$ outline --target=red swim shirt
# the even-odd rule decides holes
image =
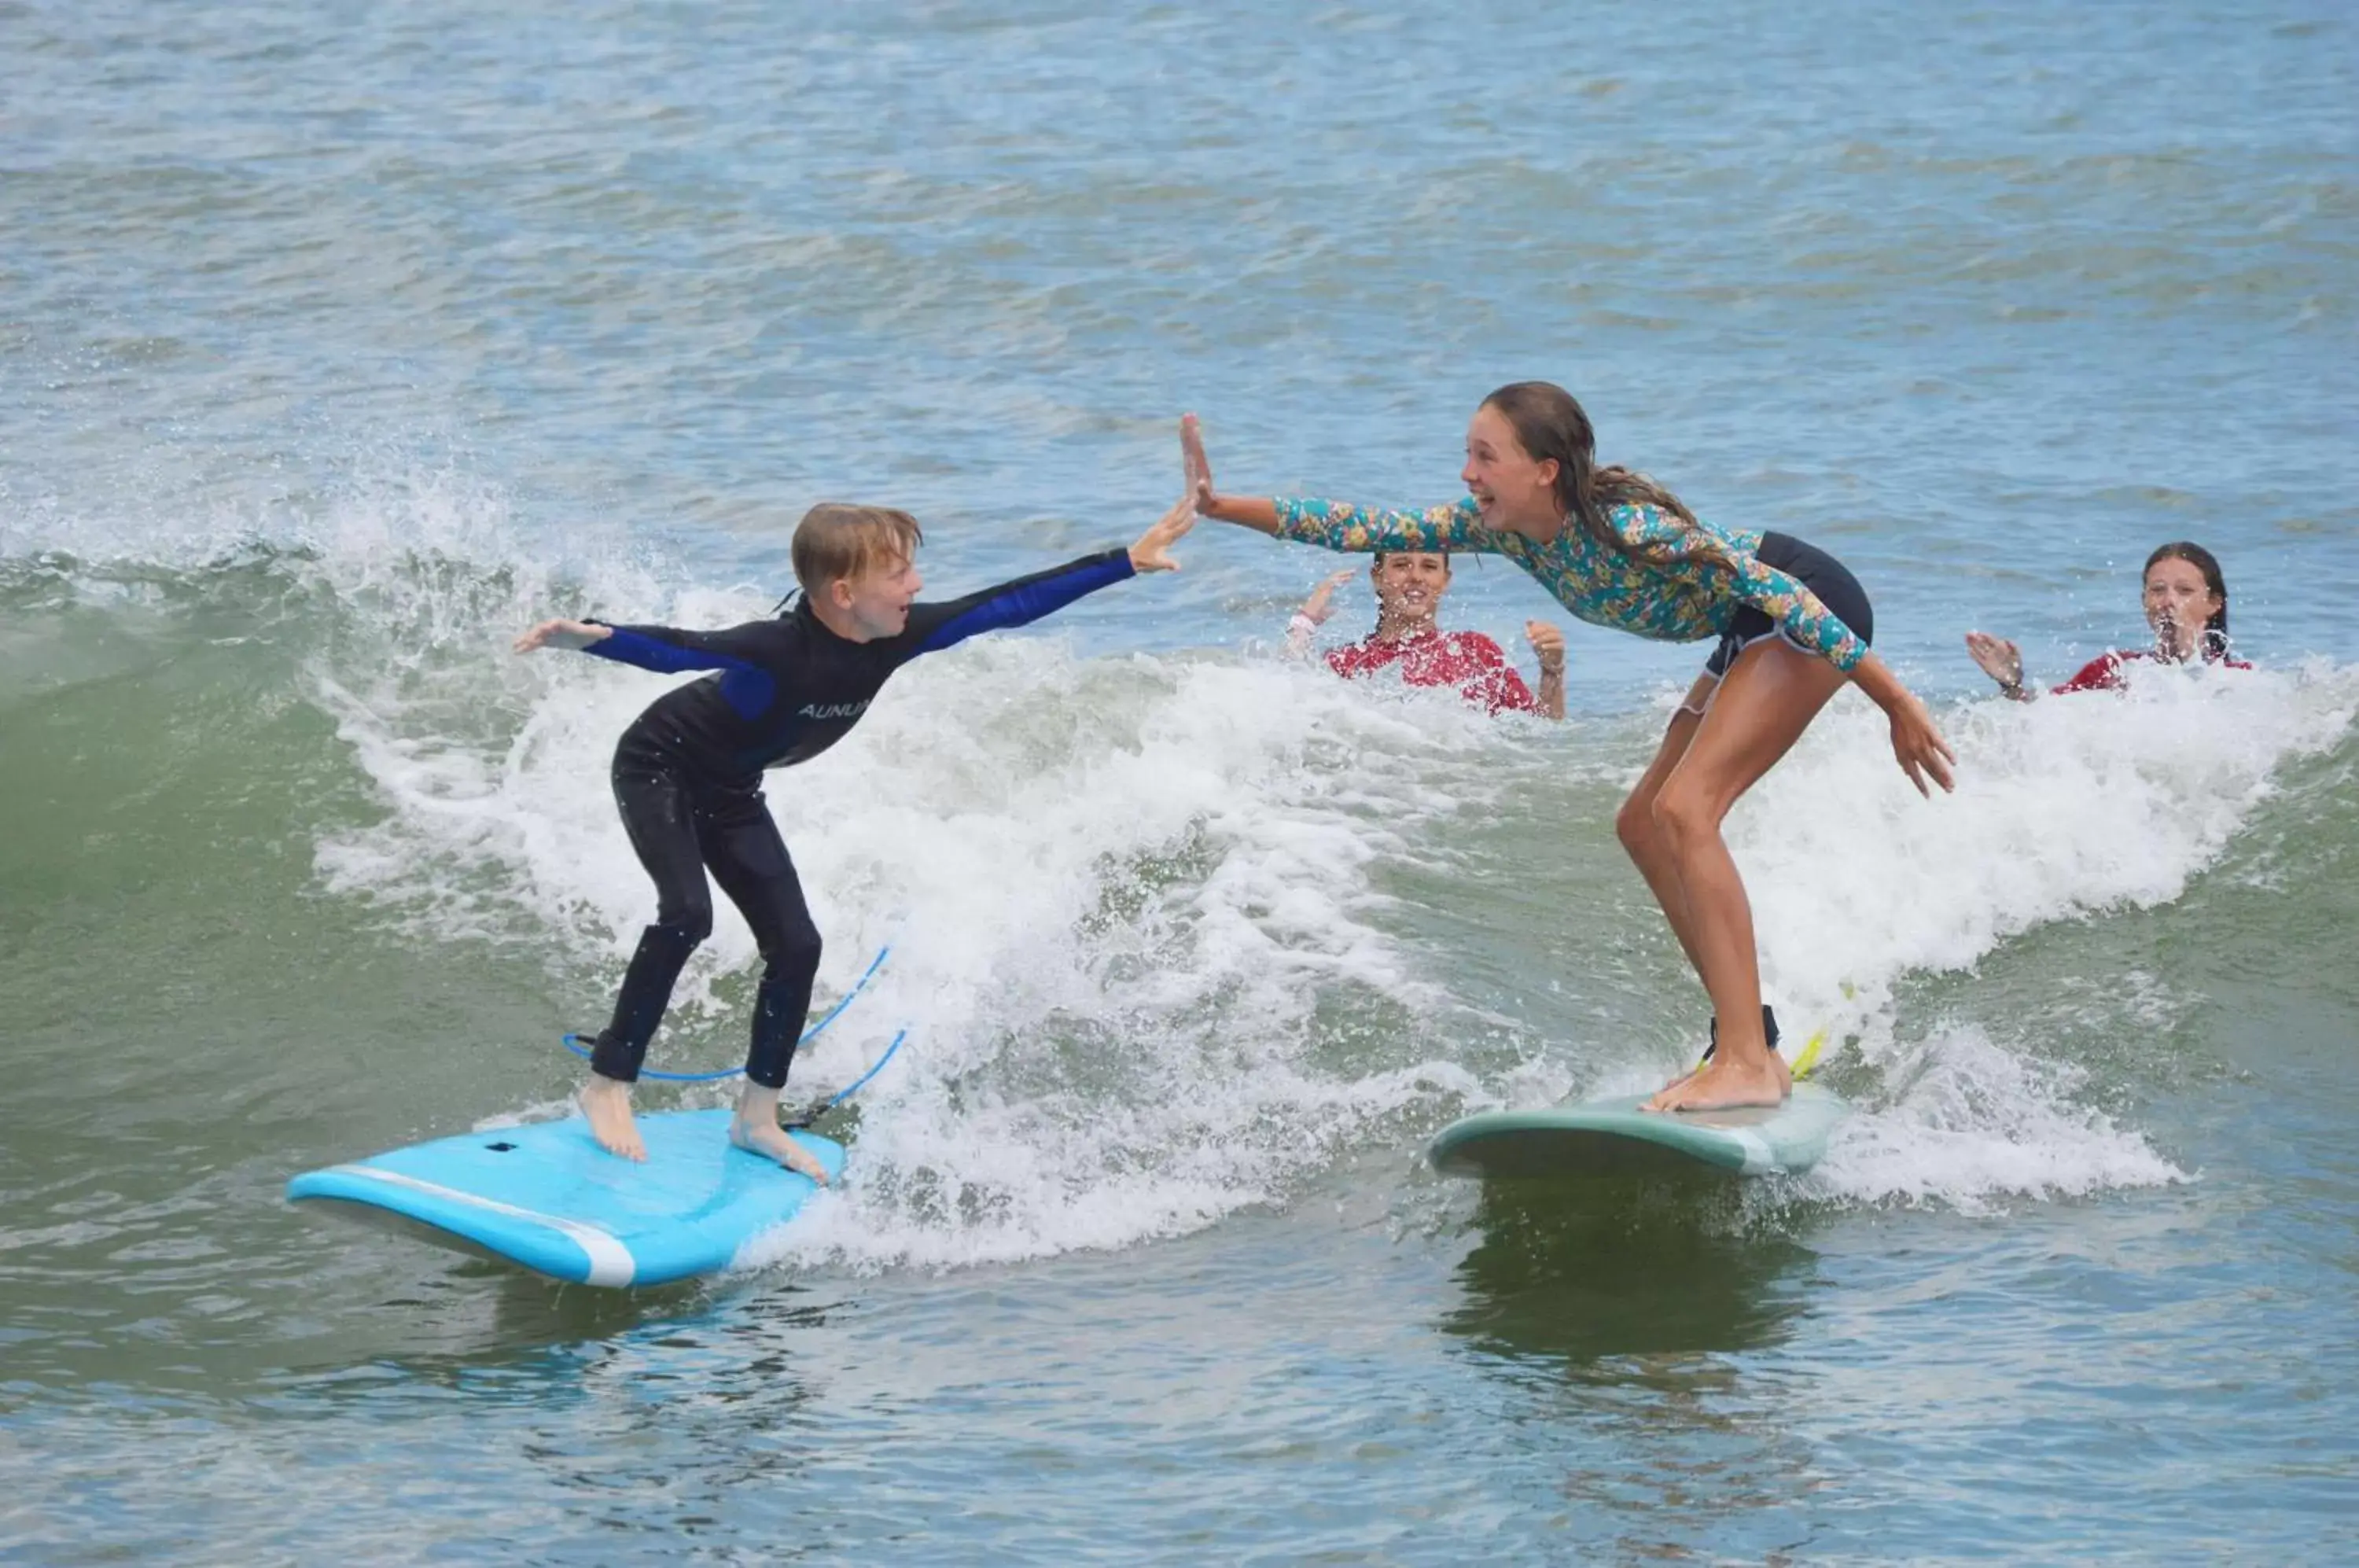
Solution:
[[[1451,686],[1465,699],[1495,714],[1503,711],[1538,712],[1534,695],[1509,663],[1498,644],[1483,634],[1465,630],[1443,635],[1436,631],[1396,641],[1383,641],[1373,634],[1362,642],[1332,651],[1326,656],[1331,668],[1346,679],[1365,676],[1397,664],[1403,681],[1419,687]]]
[[[2126,685],[2122,667],[2133,660],[2151,659],[2154,655],[2145,650],[2109,650],[2086,665],[2065,682],[2052,688],[2052,694],[2065,694],[2097,690],[2117,690]],[[2208,664],[2217,663],[2230,669],[2251,670],[2250,662],[2207,653],[2204,661]]]

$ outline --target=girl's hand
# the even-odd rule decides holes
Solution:
[[[1129,550],[1129,558],[1135,572],[1141,574],[1158,572],[1180,570],[1179,563],[1168,554],[1170,546],[1192,528],[1196,520],[1196,511],[1191,498],[1183,496],[1153,525]]]
[[[1213,488],[1212,478],[1201,438],[1200,421],[1191,412],[1181,417],[1180,434],[1185,481],[1195,509],[1205,515],[1214,515],[1220,499]]]
[[[2023,669],[2020,650],[2014,642],[1979,631],[1966,633],[1965,642],[1971,656],[1984,672],[2004,688],[2016,689],[2021,686]]]
[[[1299,614],[1315,625],[1323,624],[1332,613],[1332,599],[1336,589],[1357,574],[1357,569],[1346,568],[1330,574],[1313,592],[1302,606]]]
[[[1182,415],[1180,429],[1184,473],[1193,508],[1200,514],[1276,537],[1282,527],[1276,504],[1271,498],[1219,495],[1214,489],[1208,461],[1204,453],[1199,422],[1193,414]]]
[[[1538,659],[1543,675],[1560,673],[1564,668],[1565,655],[1564,635],[1560,627],[1535,620],[1527,622],[1526,631],[1528,643]]]
[[[1921,794],[1930,797],[1929,777],[1947,792],[1954,789],[1951,768],[1955,762],[1954,752],[1937,730],[1924,703],[1913,694],[1902,690],[1886,707],[1893,749],[1900,766]]]
[[[546,647],[577,650],[585,648],[612,635],[613,627],[567,619],[551,619],[537,625],[517,637],[513,644],[514,652],[523,654]]]

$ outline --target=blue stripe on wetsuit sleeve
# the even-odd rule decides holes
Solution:
[[[752,669],[752,665],[733,657],[677,646],[626,626],[613,626],[609,636],[582,648],[583,653],[660,673],[679,673],[695,670]]]
[[[943,650],[966,638],[990,630],[1023,626],[1045,616],[1091,593],[1135,575],[1126,550],[1088,561],[1059,576],[1025,583],[995,594],[943,623],[916,651],[920,654]]]
[[[661,674],[715,670],[723,671],[720,683],[722,696],[741,717],[753,718],[766,709],[774,697],[776,683],[771,674],[756,663],[726,654],[679,646],[629,627],[613,626],[609,636],[582,648],[583,652]]]

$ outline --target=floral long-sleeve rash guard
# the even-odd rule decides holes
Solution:
[[[1524,567],[1572,615],[1584,621],[1659,641],[1696,641],[1722,635],[1739,606],[1752,604],[1779,624],[1796,642],[1849,673],[1867,655],[1867,646],[1799,580],[1757,560],[1762,533],[1686,521],[1652,506],[1616,505],[1607,515],[1615,529],[1632,547],[1661,558],[1650,561],[1613,550],[1571,521],[1549,544],[1538,544],[1516,533],[1484,528],[1472,496],[1417,512],[1372,508],[1340,501],[1291,497],[1276,500],[1279,537],[1344,551],[1466,551],[1505,555]]]

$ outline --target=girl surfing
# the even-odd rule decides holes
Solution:
[[[1774,1021],[1760,1003],[1757,954],[1748,898],[1720,828],[1734,802],[1783,757],[1836,691],[1853,681],[1886,713],[1896,759],[1921,793],[1951,789],[1954,756],[1922,703],[1871,650],[1873,611],[1857,580],[1831,555],[1788,535],[1704,524],[1665,487],[1633,471],[1596,464],[1592,424],[1573,397],[1554,384],[1521,381],[1494,391],[1473,414],[1465,441],[1465,499],[1416,512],[1374,509],[1337,501],[1227,495],[1216,490],[1193,415],[1181,420],[1183,453],[1197,511],[1275,536],[1348,551],[1486,551],[1514,559],[1580,619],[1662,641],[1719,640],[1616,820],[1617,830],[1714,1006],[1713,1050],[1703,1066],[1667,1085],[1646,1104],[1649,1110],[1699,1110],[1780,1104],[1791,1076],[1772,1048]]]

